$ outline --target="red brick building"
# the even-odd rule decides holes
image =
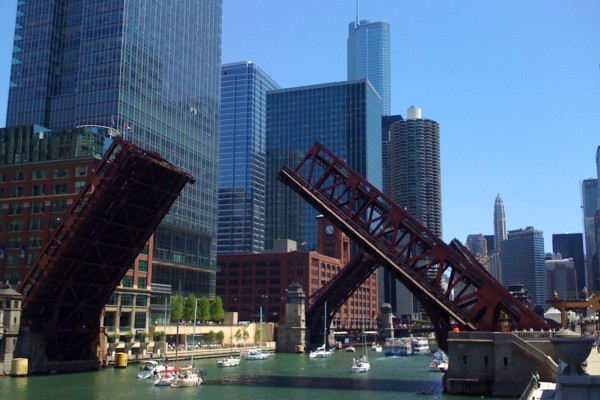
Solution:
[[[273,250],[259,254],[240,254],[218,255],[217,260],[218,266],[216,294],[221,297],[226,311],[238,311],[240,320],[258,320],[262,308],[263,320],[270,322],[279,322],[285,315],[285,292],[289,284],[296,281],[300,284],[308,297],[320,288],[340,271],[350,261],[350,241],[348,237],[321,216],[318,223],[318,251],[305,252],[296,250],[296,242],[286,240],[278,241]],[[375,328],[378,311],[377,273],[375,271],[340,309],[332,322],[332,327],[340,329],[361,328]]]
[[[0,276],[3,282],[8,282],[14,286],[22,282],[40,253],[87,180],[107,148],[111,140],[105,129],[89,127],[58,132],[49,130],[37,125],[0,128]],[[149,321],[152,269],[152,238],[125,276],[120,287],[115,290],[106,307],[103,325],[108,331],[122,334],[133,331],[147,331]]]

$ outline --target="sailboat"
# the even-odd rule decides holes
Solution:
[[[329,357],[333,354],[334,348],[327,350],[327,305],[325,302],[324,315],[324,328],[323,335],[324,339],[323,341],[323,345],[318,347],[313,351],[310,352],[309,355],[310,358],[324,358]]]
[[[196,299],[194,310],[194,323],[192,331],[192,345],[191,362],[190,366],[182,368],[179,370],[176,376],[170,383],[170,386],[176,388],[198,386],[202,383],[203,379],[203,371],[196,369],[194,364],[195,342],[195,331],[196,325],[197,307],[197,303],[198,299]]]
[[[364,342],[363,349],[364,353],[359,359],[353,358],[351,369],[351,372],[356,373],[362,373],[370,371],[370,364],[368,358],[366,340],[366,335],[363,331]]]

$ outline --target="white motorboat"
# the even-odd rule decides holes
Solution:
[[[448,358],[444,352],[440,350],[434,354],[434,358],[431,362],[429,366],[430,371],[442,372],[446,372],[448,368]]]
[[[383,351],[383,347],[380,345],[376,343],[373,343],[372,347],[370,348],[374,351],[377,352],[381,352]]]
[[[175,388],[199,386],[202,382],[202,379],[200,375],[195,369],[191,367],[182,368],[175,378],[170,384],[170,386]]]
[[[244,353],[244,358],[247,360],[263,360],[269,358],[270,354],[262,351],[260,348],[256,348],[258,349],[251,349]]]
[[[385,342],[384,349],[384,356],[408,356],[412,355],[412,343],[411,338],[387,338]]]
[[[220,367],[234,367],[239,365],[241,360],[240,357],[229,356],[229,357],[222,358],[217,360],[217,366]]]
[[[348,352],[355,352],[356,350],[353,346],[349,346],[347,347],[346,347],[345,351]]]
[[[412,350],[413,354],[418,355],[429,354],[430,352],[429,342],[427,338],[425,337],[413,337],[412,340]]]
[[[147,360],[143,362],[143,367],[140,367],[140,369],[137,375],[139,379],[147,379],[152,377],[155,376],[155,372],[158,367],[160,366],[159,362],[158,362],[154,360]]]

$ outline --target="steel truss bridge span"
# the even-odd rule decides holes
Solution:
[[[18,290],[23,294],[22,313],[22,326],[27,326],[32,336],[40,342],[32,345],[44,349],[45,362],[59,362],[97,359],[97,350],[102,310],[115,289],[187,183],[194,183],[194,178],[171,165],[157,154],[148,152],[117,136],[64,216]]]
[[[535,314],[519,302],[490,274],[480,265],[466,248],[455,239],[449,246],[397,204],[320,143],[316,143],[294,169],[284,166],[278,176],[281,181],[289,186],[363,248],[368,257],[356,259],[345,267],[346,271],[322,289],[323,299],[315,300],[316,309],[329,300],[325,297],[337,291],[334,297],[349,297],[356,288],[356,284],[336,288],[346,277],[363,274],[379,265],[389,271],[411,291],[425,308],[434,327],[439,346],[447,350],[447,334],[453,324],[457,324],[462,330],[500,331],[502,317],[515,329],[546,329],[545,323]],[[314,320],[318,320],[317,314],[323,310],[316,310],[307,312],[307,322],[310,314]],[[442,286],[443,275],[448,280],[447,288]],[[309,326],[312,333],[317,327]]]

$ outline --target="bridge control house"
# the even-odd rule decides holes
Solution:
[[[324,217],[320,216],[318,220],[318,238],[317,251],[299,251],[296,241],[282,240],[275,241],[274,248],[259,254],[220,254],[217,259],[218,265],[216,295],[222,298],[225,310],[237,312],[240,320],[258,321],[262,313],[263,320],[269,322],[281,322],[285,314],[285,304],[286,290],[291,283],[299,283],[306,294],[306,308],[310,307],[312,300],[311,296],[344,268],[350,260],[350,240],[343,232],[329,223]],[[375,271],[355,292],[340,309],[331,322],[331,327],[336,330],[368,330],[375,329],[377,325],[378,305],[377,271]]]

